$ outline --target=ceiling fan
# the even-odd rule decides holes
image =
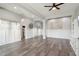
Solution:
[[[56,9],[60,10],[59,9],[61,8],[57,7],[61,5],[65,3],[58,3],[60,4],[53,3],[52,6],[43,6],[46,7],[52,7],[48,10],[50,11]]]

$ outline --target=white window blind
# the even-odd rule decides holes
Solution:
[[[17,41],[21,40],[20,37],[21,39],[20,32],[20,24],[15,22],[11,22],[2,20],[0,20],[0,45],[6,44]]]

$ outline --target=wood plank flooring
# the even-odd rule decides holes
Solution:
[[[52,38],[43,39],[39,37],[40,38],[37,37],[35,38],[33,38],[22,41],[17,42],[5,45],[1,46],[0,47],[0,56],[75,56],[75,54],[70,44],[70,41],[68,39],[64,39]]]

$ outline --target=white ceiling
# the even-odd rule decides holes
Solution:
[[[18,3],[15,4],[11,3],[7,4],[9,3],[1,3],[0,6],[1,7],[0,10],[0,18],[5,19],[11,20],[14,21],[20,21],[23,17],[25,19],[29,19],[34,20],[32,19],[37,20],[43,19],[41,20],[46,19],[47,19],[59,17],[68,16],[72,15],[76,9],[79,5],[78,3],[66,3],[58,7],[60,7],[60,10],[55,10],[49,11],[49,7],[46,8],[43,6],[48,5],[53,5],[50,3],[20,3],[22,4]]]
[[[79,5],[79,4],[75,3],[69,3],[71,4],[66,3],[58,7],[60,7],[60,10],[55,10],[49,11],[49,10],[48,6],[47,8],[43,6],[47,5],[51,5],[53,4],[48,4],[44,3],[46,4],[40,3],[42,4],[29,4],[30,6],[39,12],[41,13],[39,14],[43,14],[41,15],[45,16],[46,19],[59,17],[64,16],[68,16],[72,15],[75,10]]]

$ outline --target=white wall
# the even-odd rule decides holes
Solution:
[[[79,30],[78,21],[79,9],[79,8],[77,9],[76,9],[72,17],[72,30],[71,28],[72,32],[72,36],[70,37],[72,37],[70,42],[72,47],[73,47],[74,50],[77,56],[78,55],[79,57],[79,38],[78,40],[79,36]]]
[[[70,42],[77,56],[78,54],[79,56],[79,38],[78,40],[79,36],[79,29],[77,19],[74,19],[73,25],[74,23],[74,28],[72,32],[72,37]]]
[[[70,30],[47,30],[47,37],[58,38],[70,39],[71,37],[71,35]]]

